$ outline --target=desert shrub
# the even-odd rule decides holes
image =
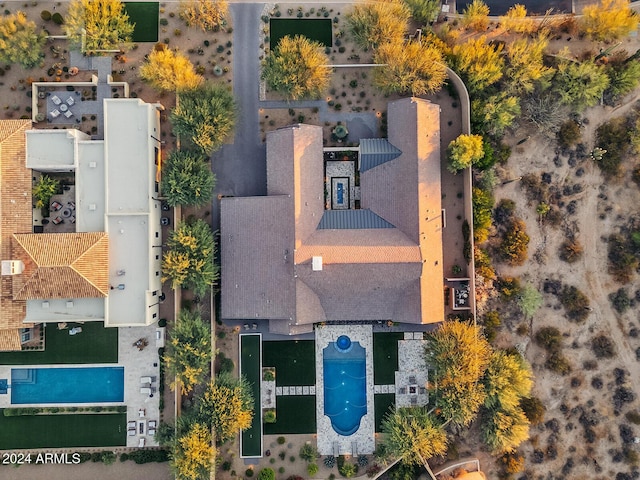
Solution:
[[[617,312],[621,314],[625,312],[631,305],[631,299],[628,294],[626,288],[619,288],[616,292],[612,292],[608,297],[613,307]]]
[[[537,397],[528,397],[520,399],[520,405],[525,415],[531,424],[534,425],[540,424],[544,420],[544,416],[546,412],[546,408],[542,401]]]
[[[493,195],[490,191],[478,189],[474,187],[472,196],[473,212],[474,234],[474,240],[478,243],[482,243],[487,240],[489,234],[489,230],[491,226],[491,214],[494,201]]]
[[[503,261],[510,265],[515,266],[522,265],[526,261],[528,252],[528,246],[530,239],[526,232],[526,225],[521,219],[514,219],[508,228],[499,247],[499,254]]]
[[[305,443],[300,449],[299,455],[301,459],[306,461],[311,462],[315,461],[319,456],[317,449],[310,443]]]
[[[318,472],[319,469],[317,464],[315,463],[309,463],[307,467],[307,472],[310,477],[311,477],[315,476]]]
[[[635,400],[635,393],[630,389],[624,386],[619,386],[615,391],[613,396],[613,400],[614,406],[616,410],[620,410],[626,403],[633,403]]]
[[[258,475],[258,480],[275,480],[276,475],[274,470],[270,468],[265,468],[261,469]]]
[[[92,454],[87,452],[76,452],[79,456],[79,463],[83,463],[87,462],[92,459]]]
[[[251,468],[249,468],[245,470],[245,476],[250,478],[253,477],[254,473],[253,469]]]
[[[494,210],[493,216],[494,220],[497,225],[504,225],[508,226],[512,220],[514,216],[516,205],[514,201],[510,199],[501,199],[500,201]]]
[[[382,469],[381,465],[375,464],[369,467],[368,466],[366,473],[369,478],[371,478],[377,475]]]
[[[559,254],[560,259],[567,262],[571,264],[576,262],[582,258],[583,252],[583,247],[580,242],[575,239],[566,239],[560,247]]]
[[[489,254],[485,250],[475,246],[474,247],[475,273],[480,276],[488,280],[496,280],[496,273],[491,261]]]
[[[276,421],[276,414],[275,410],[271,409],[270,410],[266,410],[263,415],[263,422],[266,423],[275,423]]]
[[[579,125],[573,120],[568,120],[561,125],[557,135],[558,137],[558,143],[563,147],[570,147],[580,142],[581,138],[581,133]]]
[[[332,468],[334,467],[336,462],[336,458],[332,455],[329,455],[325,457],[323,462],[326,468]]]
[[[567,318],[579,322],[586,320],[590,310],[588,297],[575,286],[570,286],[564,285],[559,297],[560,302],[565,309]]]
[[[559,352],[561,348],[562,344],[562,336],[560,331],[555,327],[543,327],[537,331],[534,338],[537,344],[546,350],[551,353]]]
[[[168,451],[163,449],[157,450],[151,450],[145,449],[143,450],[135,450],[129,453],[129,459],[134,461],[137,464],[142,464],[154,462],[159,462],[157,463],[166,462],[169,460],[169,456]]]
[[[463,243],[463,255],[468,265],[471,260],[471,240],[470,242],[471,234],[471,230],[468,221],[465,219],[462,225]]]
[[[56,13],[53,14],[51,18],[54,23],[58,25],[62,25],[64,22],[64,20],[61,14],[56,12]]]
[[[625,414],[625,417],[627,421],[636,425],[640,425],[640,414],[639,412],[634,410],[635,411],[630,411]]]
[[[566,375],[571,372],[571,366],[568,360],[560,352],[555,352],[550,355],[545,363],[545,367],[551,371],[562,375]]]
[[[232,465],[231,461],[227,460],[226,459],[223,463],[222,461],[221,467],[222,471],[230,471],[232,466]]]
[[[640,165],[637,165],[633,168],[632,173],[632,179],[636,184],[640,186]]]
[[[521,284],[519,278],[515,277],[500,277],[496,283],[496,289],[501,295],[504,300],[510,300],[517,297],[520,293],[522,289]]]
[[[281,436],[277,437],[277,442],[279,445],[283,445],[286,441],[286,438],[284,436]]]
[[[540,176],[532,173],[523,176],[520,181],[521,186],[524,188],[526,196],[529,201],[533,201],[538,202],[544,201],[547,195],[547,186],[541,180]]]
[[[499,313],[496,311],[490,311],[483,316],[484,334],[488,341],[491,342],[495,339],[496,335],[497,328],[501,326],[501,319]]]
[[[51,12],[46,10],[42,10],[40,15],[42,20],[47,21],[51,20],[52,16]]]
[[[638,266],[638,258],[633,253],[627,239],[619,234],[611,234],[608,239],[608,269],[610,274],[620,283],[628,283],[631,279],[633,272]]]
[[[595,356],[600,359],[607,358],[612,358],[615,354],[615,347],[613,342],[610,338],[603,334],[602,334],[592,339],[591,344],[592,350]]]
[[[597,156],[593,159],[605,177],[614,177],[620,175],[620,165],[624,155],[629,149],[629,139],[627,122],[625,118],[619,117],[601,125],[596,131],[596,146],[607,151],[603,154]]]
[[[367,456],[365,455],[359,455],[357,458],[357,463],[359,467],[363,468],[367,466],[369,461]]]

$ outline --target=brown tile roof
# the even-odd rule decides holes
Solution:
[[[392,320],[415,323],[441,322],[444,316],[441,219],[439,107],[427,101],[411,98],[389,103],[389,141],[403,153],[396,158],[361,173],[362,207],[370,209],[396,228],[378,229],[316,229],[324,211],[324,174],[321,127],[298,125],[268,133],[267,139],[267,197],[223,200],[221,207],[222,295],[222,317],[227,318],[268,318],[274,331],[289,330],[290,334],[306,324],[327,320]],[[283,251],[293,238],[294,268],[283,269]],[[320,255],[323,261],[323,271],[312,271],[311,258]],[[274,195],[281,199],[278,204],[267,200]]]
[[[32,231],[32,202],[31,198],[32,184],[31,171],[26,168],[26,144],[25,131],[31,127],[31,120],[0,120],[0,259],[11,259],[11,240],[14,233],[26,233]],[[26,301],[13,301],[12,282],[11,277],[2,277],[0,284],[0,331],[5,330],[16,331],[17,328],[25,328],[31,326],[22,323],[26,313]],[[15,334],[7,333],[8,337]]]
[[[19,234],[13,235],[13,259],[21,259],[26,266],[22,274],[13,276],[13,297],[18,300],[60,298],[92,298],[107,297],[109,290],[108,267],[108,235],[104,232],[85,232],[81,233]]]
[[[17,351],[21,350],[21,342],[20,329],[5,329],[0,331],[0,351]]]

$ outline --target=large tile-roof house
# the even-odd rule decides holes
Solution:
[[[146,103],[138,99],[109,99],[104,101],[104,138],[95,139],[75,129],[32,130],[29,120],[0,120],[0,252],[2,264],[0,291],[0,350],[20,350],[20,330],[44,322],[104,321],[105,326],[143,326],[152,324],[158,319],[161,290],[160,266],[161,262],[160,207],[156,177],[160,155],[160,144],[156,137],[160,131],[160,105]],[[32,193],[33,181],[42,173],[63,172],[74,177],[73,197],[69,204],[73,214],[67,221],[74,226],[71,231],[57,233],[54,226],[46,233],[36,233]]]
[[[267,137],[267,197],[223,198],[221,204],[222,315],[224,319],[267,320],[273,333],[293,334],[311,331],[314,323],[330,321],[391,321],[422,324],[442,321],[444,316],[442,253],[442,223],[440,177],[439,107],[425,100],[410,98],[391,102],[388,107],[388,139],[363,140],[360,147],[360,209],[325,210],[325,191],[322,128],[300,124],[270,132]]]

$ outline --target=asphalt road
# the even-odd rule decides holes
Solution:
[[[212,169],[218,178],[212,210],[214,228],[218,228],[220,217],[218,195],[250,196],[255,195],[266,195],[266,150],[260,139],[259,120],[258,115],[260,71],[259,64],[259,24],[263,4],[231,3],[230,9],[233,20],[233,38],[234,52],[233,61],[234,83],[234,95],[239,109],[233,144],[226,145],[212,156]]]

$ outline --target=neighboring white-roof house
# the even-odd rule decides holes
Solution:
[[[12,243],[11,254],[20,254],[23,258],[2,258],[3,261],[23,260],[25,270],[16,274],[3,297],[11,294],[15,302],[26,302],[26,315],[21,321],[26,324],[53,322],[104,320],[106,326],[142,326],[151,324],[158,320],[161,291],[161,238],[157,175],[160,159],[160,104],[148,104],[139,99],[104,99],[104,139],[94,139],[78,130],[26,130],[26,170],[42,172],[72,172],[75,176],[75,233],[32,233],[28,231],[2,232],[14,236],[5,240]],[[61,284],[55,289],[56,277]],[[31,204],[26,209],[31,213]]]

